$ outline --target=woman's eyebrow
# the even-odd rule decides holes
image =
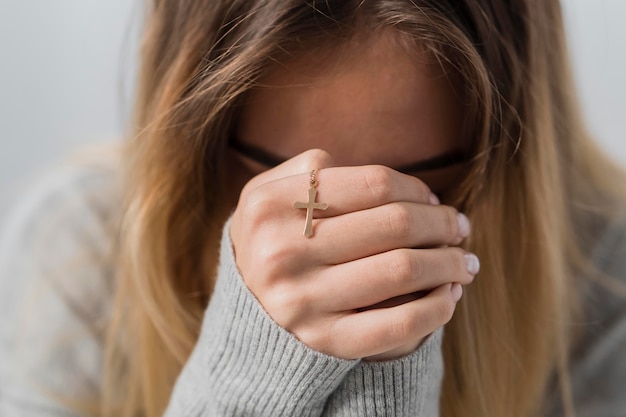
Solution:
[[[422,171],[430,171],[445,168],[454,165],[468,162],[470,159],[466,151],[460,150],[455,150],[441,154],[437,156],[419,161],[397,168],[392,168],[400,172],[407,173],[414,173]],[[250,159],[269,168],[276,167],[287,160],[268,151],[249,144],[243,143],[234,136],[230,136],[228,144],[231,148]]]

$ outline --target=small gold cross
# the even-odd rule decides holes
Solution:
[[[308,190],[308,202],[305,203],[301,202],[294,202],[294,208],[299,209],[307,208],[306,220],[304,232],[304,236],[310,238],[313,234],[312,228],[313,210],[316,209],[325,210],[329,207],[327,203],[316,203],[315,201],[317,193],[316,187],[318,183],[315,179],[315,174],[317,170],[312,170],[310,174],[311,176],[310,183],[310,187]]]

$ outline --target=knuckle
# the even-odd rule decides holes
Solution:
[[[289,244],[283,240],[281,240],[279,236],[266,238],[267,233],[260,237],[259,241],[272,242],[270,243],[262,243],[255,246],[252,250],[252,256],[257,265],[263,265],[258,271],[264,271],[265,281],[270,282],[275,282],[285,275],[292,271],[289,269],[290,264],[289,260],[294,258],[295,254],[295,246]]]
[[[402,237],[410,235],[412,228],[412,221],[411,214],[407,206],[402,204],[389,204],[386,208],[385,219],[384,217],[385,227],[392,235]]]
[[[305,292],[286,282],[282,282],[273,285],[265,294],[263,298],[262,303],[268,312],[277,323],[288,330],[292,330],[297,326],[301,319],[307,315],[310,310],[311,300],[310,296]]]
[[[447,206],[442,207],[443,211],[443,218],[442,220],[445,236],[455,241],[459,235],[459,230],[457,216],[457,211],[454,207]]]
[[[366,191],[377,201],[389,201],[392,194],[392,188],[391,186],[392,182],[390,168],[380,165],[376,165],[367,168],[364,178]]]
[[[276,212],[274,200],[271,195],[266,190],[262,188],[257,188],[248,193],[245,199],[244,199],[242,208],[243,216],[246,220],[246,224],[250,227],[255,228],[264,223]]]
[[[402,284],[415,280],[418,273],[418,267],[409,250],[404,249],[400,249],[392,252],[391,259],[389,263],[389,276],[395,283]]]

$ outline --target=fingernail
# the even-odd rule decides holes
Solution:
[[[470,274],[475,275],[480,271],[480,261],[478,257],[474,254],[469,253],[464,255],[465,261],[466,261],[467,269]]]
[[[431,205],[438,205],[440,204],[440,200],[439,199],[434,193],[430,193],[429,201]]]
[[[453,283],[451,287],[451,294],[454,302],[458,302],[461,298],[463,294],[463,290],[461,285],[457,283]]]
[[[470,223],[468,218],[462,213],[458,213],[457,218],[460,236],[464,238],[468,236],[470,233]]]

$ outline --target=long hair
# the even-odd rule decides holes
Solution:
[[[551,387],[556,385],[567,411],[572,413],[567,371],[568,354],[576,339],[569,326],[580,312],[575,277],[589,273],[588,254],[597,231],[611,220],[624,197],[613,182],[625,175],[596,149],[582,125],[569,68],[560,5],[557,0],[325,0],[153,0],[149,5],[143,42],[134,134],[126,149],[127,200],[122,224],[114,312],[107,338],[102,416],[162,416],[176,379],[197,341],[204,309],[210,301],[215,278],[219,235],[230,208],[223,205],[225,146],[247,92],[282,62],[312,51],[323,51],[360,33],[387,30],[424,46],[432,57],[460,83],[467,110],[465,130],[471,141],[472,158],[461,184],[443,201],[467,213],[475,228],[463,246],[482,258],[481,276],[469,287],[446,331],[443,347],[446,366],[441,402],[442,416],[525,417],[538,415]]]

